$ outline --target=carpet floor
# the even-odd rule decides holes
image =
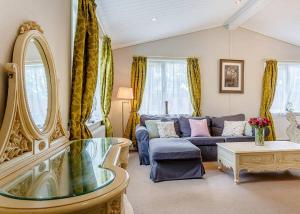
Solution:
[[[127,190],[128,197],[133,207],[135,214],[232,214],[296,214],[300,213],[300,171],[289,171],[277,173],[241,173],[241,184],[234,184],[233,179],[233,175],[230,170],[225,173],[218,170],[216,163],[205,163],[206,174],[203,179],[168,181],[158,183],[154,183],[149,179],[150,166],[139,166],[138,153],[130,153],[129,164],[130,183]]]

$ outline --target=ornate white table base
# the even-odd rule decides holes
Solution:
[[[255,146],[253,142],[229,143],[218,143],[218,161],[219,169],[223,169],[223,167],[229,168],[233,168],[234,178],[234,182],[239,184],[240,178],[239,180],[240,170],[246,170],[249,172],[276,171],[279,171],[291,169],[300,169],[300,145],[298,144],[287,141],[274,141],[270,142],[266,142],[264,146]]]

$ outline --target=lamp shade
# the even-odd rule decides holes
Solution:
[[[133,96],[133,92],[132,88],[126,87],[119,87],[117,95],[117,98],[122,99],[128,100],[132,100],[134,98]]]

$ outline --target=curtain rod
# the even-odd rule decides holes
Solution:
[[[276,60],[278,62],[291,62],[300,63],[300,59],[298,60],[289,60],[277,59],[269,58],[265,58],[264,61],[272,60]]]

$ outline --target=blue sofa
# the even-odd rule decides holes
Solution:
[[[245,114],[238,114],[234,115],[219,117],[193,117],[184,115],[178,116],[161,116],[145,115],[141,115],[140,124],[136,128],[136,136],[139,155],[140,163],[142,165],[150,165],[149,146],[152,142],[154,140],[156,141],[157,139],[153,139],[149,139],[149,134],[145,126],[145,121],[149,120],[174,121],[175,129],[177,134],[182,141],[187,141],[198,147],[201,151],[202,161],[217,161],[217,147],[216,143],[237,142],[246,142],[255,140],[253,136],[226,137],[221,136],[224,126],[224,121],[245,121]],[[209,130],[211,134],[211,137],[190,137],[191,131],[188,119],[207,119]],[[163,139],[158,137],[158,141],[163,141]]]
[[[254,141],[254,136],[225,137],[221,136],[224,126],[224,121],[245,121],[245,115],[240,114],[235,115],[220,117],[192,117],[184,115],[178,116],[163,116],[141,115],[140,123],[136,128],[136,136],[140,162],[141,165],[151,165],[151,169],[150,178],[155,182],[168,180],[181,179],[201,178],[205,174],[205,170],[201,161],[217,161],[217,147],[216,143],[239,142]],[[145,126],[145,121],[148,120],[174,121],[175,130],[179,138],[158,138],[150,139],[149,134]],[[207,119],[207,121],[211,137],[191,137],[191,130],[188,119]]]

